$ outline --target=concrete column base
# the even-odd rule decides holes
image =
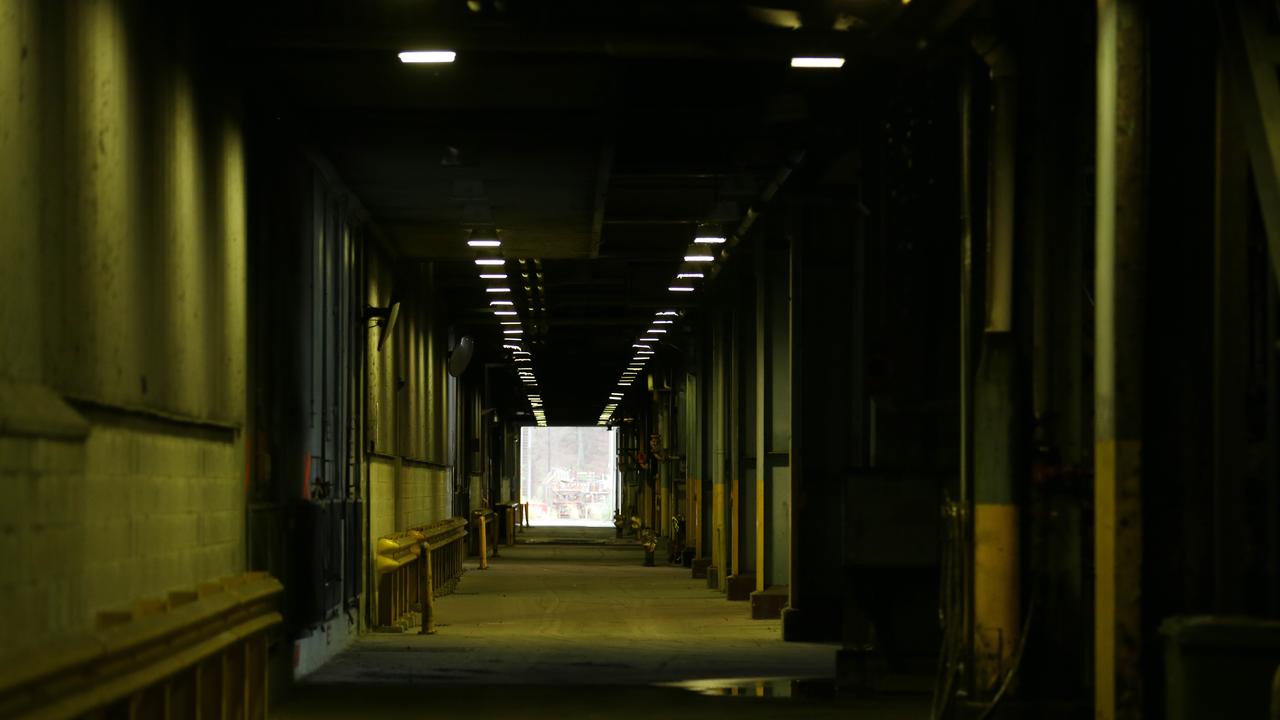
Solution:
[[[882,679],[887,669],[887,662],[882,653],[871,649],[856,649],[844,648],[836,652],[836,684],[838,691],[859,695],[874,694],[880,689]]]
[[[749,575],[731,575],[726,578],[727,595],[727,599],[731,601],[748,601],[752,592],[754,592],[756,583],[754,574]]]
[[[708,571],[711,561],[707,558],[696,558],[692,560],[691,569],[691,577],[695,579],[704,578],[708,578]]]
[[[752,619],[776,619],[780,618],[789,601],[789,586],[776,585],[768,587],[764,590],[751,592],[749,596]]]
[[[781,617],[783,640],[793,642],[826,642],[839,641],[842,635],[843,619],[839,608],[820,604],[814,607],[799,608],[790,606],[783,609]]]
[[[708,566],[706,572],[707,588],[715,590],[720,590],[720,569],[715,566]]]

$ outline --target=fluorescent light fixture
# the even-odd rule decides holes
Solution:
[[[513,306],[513,302],[508,300],[494,300],[490,302],[490,306]]]
[[[684,286],[674,285],[669,287],[669,291],[674,292],[693,292],[695,288],[688,286]]]
[[[642,344],[636,343],[631,346],[635,348],[649,349],[649,347],[650,346]]]
[[[841,68],[844,64],[846,60],[842,57],[793,57],[791,60],[791,67],[796,68]]]
[[[504,344],[502,347],[505,349],[510,349],[516,352],[513,354],[518,354],[522,351],[521,346],[512,344]]]
[[[457,55],[454,51],[440,50],[434,50],[432,51],[407,51],[399,53],[399,58],[402,63],[410,64],[415,63],[453,63]]]
[[[643,337],[639,338],[639,343],[653,342],[657,342],[660,338],[652,337]]]
[[[677,274],[676,279],[700,279],[705,277],[704,273],[698,272],[689,272],[687,273],[681,273]]]
[[[507,279],[508,275],[505,273],[483,273],[478,276],[482,279]]]
[[[514,326],[521,325],[523,322],[516,320],[518,321],[501,321],[500,324],[506,326]]]
[[[649,334],[663,334],[667,333],[667,329],[657,328],[651,328],[646,331]]]
[[[466,241],[469,247],[483,247],[492,248],[501,246],[501,241],[496,239],[474,239]]]
[[[714,256],[703,253],[698,253],[696,254],[689,254],[684,256],[684,260],[687,262],[709,263],[714,261]]]
[[[523,357],[516,357],[513,362],[520,363],[530,363],[532,359]]]
[[[664,310],[656,313],[657,316],[678,316],[678,312],[673,310]]]
[[[650,350],[646,351],[642,350],[637,352],[638,357],[639,356],[644,356],[648,355],[650,356],[654,354],[654,352]]]
[[[717,236],[699,236],[694,239],[695,244],[722,244],[726,242],[726,238]]]
[[[664,319],[660,319],[658,320],[654,320],[654,325],[660,325],[673,324],[673,321]]]
[[[517,345],[516,350],[513,354],[517,356],[528,356],[531,354],[527,351],[520,349]]]
[[[505,264],[505,259],[501,258],[476,258],[474,262],[479,266],[496,266]]]
[[[506,287],[487,287],[486,290],[487,293],[507,293],[511,292],[510,288]]]
[[[495,310],[494,313],[497,316],[515,316],[519,314],[515,311],[511,310]]]
[[[523,330],[520,328],[514,328],[510,329],[505,329],[503,332],[508,335],[519,335],[523,333]]]

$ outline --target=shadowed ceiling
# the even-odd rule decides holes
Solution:
[[[550,424],[593,424],[632,351],[631,344],[658,310],[697,302],[698,292],[674,298],[668,289],[699,222],[718,221],[728,233],[795,153],[828,145],[857,110],[857,83],[910,35],[910,14],[928,14],[899,0],[784,2],[764,6],[691,0],[642,3],[386,0],[360,3],[313,2],[250,6],[243,41],[264,86],[297,117],[305,141],[329,158],[391,244],[407,259],[435,261],[457,329],[475,337],[490,357],[500,357],[501,334],[466,242],[470,229],[483,228],[498,232]],[[457,61],[446,65],[406,65],[397,60],[399,50],[455,49]],[[842,55],[849,60],[842,70],[804,71],[788,66],[794,55]],[[521,267],[531,275],[532,301],[522,288]]]

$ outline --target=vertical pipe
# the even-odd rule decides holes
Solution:
[[[742,404],[740,343],[741,343],[739,304],[729,312],[727,374],[728,417],[726,433],[729,458],[728,501],[728,556],[722,577],[739,574],[741,570],[740,558],[742,530],[740,511],[742,504],[740,495],[742,468]],[[722,589],[727,589],[727,585],[722,584]]]
[[[482,509],[477,515],[478,527],[479,550],[480,560],[479,569],[483,570],[488,569],[488,561],[487,538],[486,519]]]
[[[1139,0],[1098,0],[1097,56],[1096,202],[1095,447],[1095,715],[1102,720],[1140,717],[1144,703],[1140,666],[1142,541],[1141,469],[1145,211],[1145,32],[1142,5]]]
[[[769,524],[767,488],[773,483],[769,457],[771,436],[770,427],[772,408],[771,397],[772,365],[769,345],[774,328],[769,315],[773,294],[770,286],[769,235],[758,234],[755,246],[755,358],[755,421],[754,426],[756,466],[754,488],[754,551],[755,591],[762,591],[767,587],[769,571],[767,553]]]
[[[972,454],[973,303],[972,294],[973,271],[972,164],[972,102],[973,76],[970,65],[966,64],[961,81],[960,96],[960,165],[961,225],[959,349],[959,407],[960,427],[957,502],[961,514],[962,540],[968,541],[967,529],[971,512]],[[963,652],[967,654],[972,648],[972,608],[971,589],[972,565],[969,557],[961,574],[963,606],[961,612],[961,640]]]
[[[1246,401],[1249,360],[1243,348],[1248,347],[1249,283],[1241,281],[1249,276],[1247,223],[1250,203],[1248,185],[1249,161],[1226,90],[1229,79],[1226,65],[1220,61],[1218,69],[1215,188],[1215,259],[1213,337],[1213,407],[1212,432],[1214,475],[1212,486],[1214,612],[1242,612],[1245,587],[1237,580],[1246,574],[1239,547],[1247,544],[1236,530],[1236,515],[1247,502],[1240,491],[1246,474],[1243,462],[1247,456]]]
[[[1018,639],[1020,610],[1019,575],[1019,509],[1015,500],[1016,457],[1018,448],[1017,347],[1012,324],[1012,281],[1014,269],[1014,232],[1016,121],[1016,65],[1009,50],[994,40],[978,40],[975,45],[990,67],[992,95],[988,214],[986,319],[974,391],[974,451],[973,455],[974,539],[974,671],[979,690],[992,690],[1010,670],[1010,664]]]

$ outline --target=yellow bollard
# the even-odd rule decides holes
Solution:
[[[488,569],[488,558],[487,543],[486,520],[482,513],[477,515],[478,523],[480,564],[479,569],[483,570]]]
[[[434,615],[433,571],[430,544],[423,540],[422,549],[419,561],[424,563],[424,568],[420,575],[422,582],[420,589],[420,601],[422,609],[422,619],[420,634],[435,634]]]

